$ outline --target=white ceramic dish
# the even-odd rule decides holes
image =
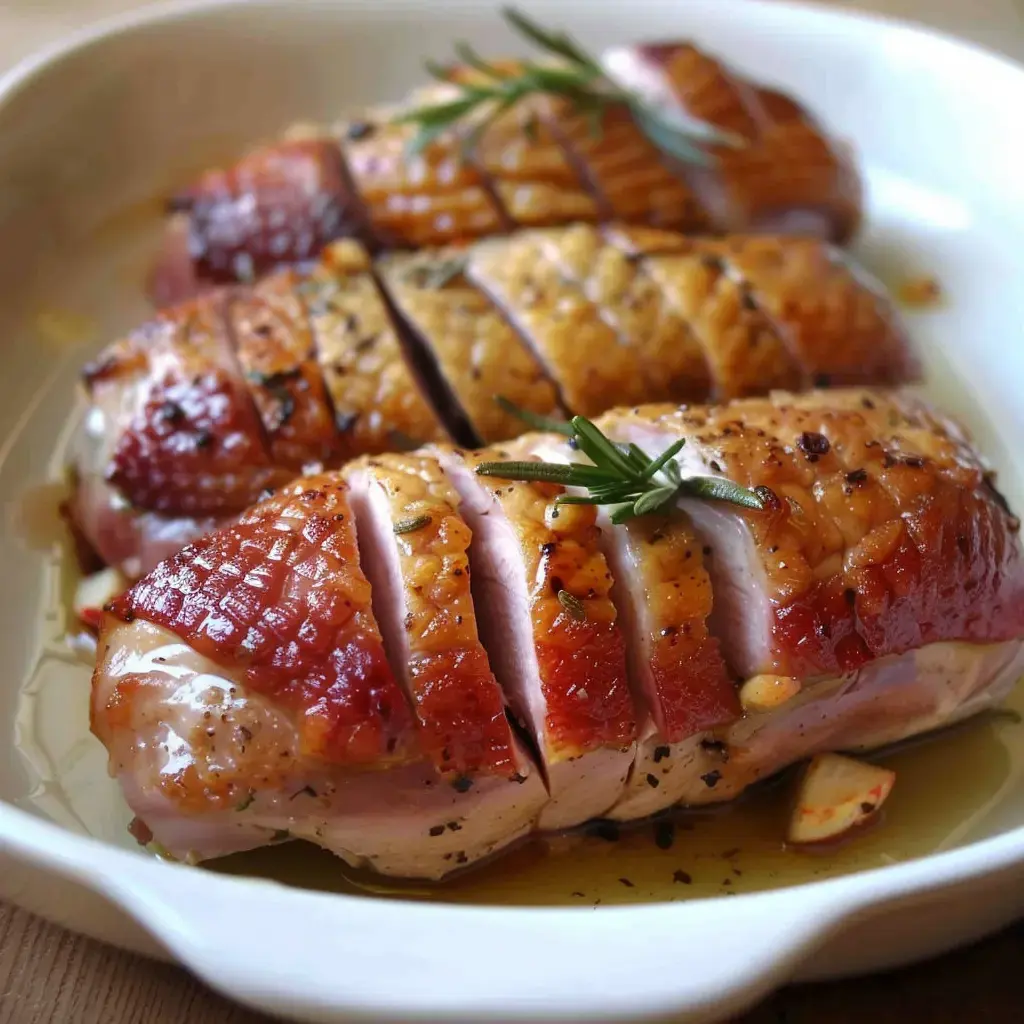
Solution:
[[[719,1020],[787,980],[877,969],[931,954],[995,928],[1024,911],[1024,788],[1013,765],[999,799],[956,833],[940,855],[833,880],[761,894],[632,908],[558,909],[467,908],[321,895],[159,863],[128,848],[122,810],[85,723],[87,674],[54,654],[64,625],[51,611],[58,574],[37,503],[25,503],[26,490],[58,474],[77,366],[98,341],[142,317],[141,272],[158,231],[155,198],[186,173],[300,117],[327,117],[355,103],[395,94],[417,81],[420,55],[446,53],[452,37],[469,36],[493,53],[510,44],[489,5],[468,1],[416,5],[390,0],[340,0],[330,5],[277,2],[197,3],[121,19],[39,56],[0,81],[0,317],[7,372],[0,376],[0,494],[10,518],[0,545],[0,634],[7,680],[0,697],[0,726],[35,763],[30,768],[11,743],[0,767],[0,893],[66,925],[138,950],[172,955],[227,994],[268,1010],[312,1020],[594,1020],[667,1016],[685,1021]],[[1015,502],[1024,498],[1022,371],[1024,192],[1020,180],[1024,70],[976,49],[905,25],[805,6],[718,0],[633,0],[628,4],[539,0],[524,7],[596,44],[643,36],[694,36],[725,57],[812,102],[828,124],[856,140],[870,181],[870,221],[860,252],[881,273],[936,273],[950,298],[940,310],[914,317],[913,328],[927,359],[930,389],[971,423]],[[61,338],[62,309],[87,318],[92,338]],[[75,797],[64,800],[51,780],[71,785]]]

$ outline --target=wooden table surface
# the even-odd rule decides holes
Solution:
[[[226,1002],[176,967],[146,960],[73,935],[0,902],[0,1024],[165,1024],[258,1024],[269,1019]],[[1024,1020],[1024,996],[1018,974],[1024,961],[1024,927],[1024,923],[971,948],[916,967],[866,979],[783,990],[741,1019],[743,1024],[923,1024],[946,1021],[958,1024],[1007,1024]],[[1024,0],[978,0],[970,5],[960,0],[863,0],[859,5],[923,20],[1024,58]],[[102,15],[143,5],[143,0],[0,0],[0,69],[65,32]]]

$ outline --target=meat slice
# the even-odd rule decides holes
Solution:
[[[355,528],[342,482],[334,475],[305,478],[254,508],[239,522],[181,553],[112,603],[102,630],[93,688],[92,727],[106,747],[130,804],[158,841],[175,856],[200,859],[292,838],[308,838],[358,865],[412,877],[437,877],[494,851],[528,830],[546,796],[537,773],[516,781],[500,775],[476,775],[469,787],[446,780],[424,756],[409,707],[389,668],[370,604],[370,586],[359,565]]]
[[[614,580],[611,596],[618,612],[625,641],[630,683],[638,718],[638,739],[635,758],[625,790],[606,816],[623,820],[643,818],[680,802],[679,788],[689,783],[687,774],[674,769],[690,760],[694,738],[741,717],[736,685],[728,673],[716,638],[709,635],[708,621],[712,608],[712,588],[701,545],[687,516],[678,509],[669,515],[649,515],[613,526],[604,507],[598,510],[603,549]],[[576,449],[548,434],[526,442],[533,453],[548,462],[586,462]]]
[[[243,281],[283,264],[310,260],[324,244],[346,236],[386,250],[444,245],[527,227],[618,220],[690,232],[778,232],[847,240],[858,226],[861,199],[859,179],[848,149],[832,139],[789,96],[744,80],[689,42],[620,47],[601,58],[612,77],[651,101],[661,115],[694,135],[705,158],[682,159],[658,133],[627,104],[610,104],[600,111],[583,111],[572,99],[540,94],[522,98],[506,111],[483,105],[456,118],[456,124],[417,153],[409,146],[418,129],[394,119],[419,107],[457,103],[483,75],[476,67],[456,66],[395,104],[370,108],[329,127],[298,125],[281,140],[253,150],[232,167],[207,173],[171,201],[166,246],[150,290],[165,303],[189,297],[209,282]],[[489,62],[504,75],[523,72],[521,59]],[[728,134],[730,145],[706,144],[708,126]],[[557,74],[557,60],[546,63]]]
[[[863,384],[896,384],[918,378],[920,371],[891,302],[883,287],[842,251],[813,239],[734,238],[720,246],[729,273],[743,282],[751,299],[771,320],[801,370],[804,386],[845,386]]]
[[[600,220],[619,220],[690,232],[707,231],[710,225],[700,201],[679,173],[670,168],[664,155],[639,127],[629,109],[624,106],[610,106],[603,112],[596,130],[593,118],[563,112],[559,118],[551,122],[597,196]]]
[[[406,359],[393,321],[374,280],[368,254],[361,244],[345,239],[325,249],[322,260],[311,268],[300,286],[312,328],[319,365],[334,412],[341,458],[414,448],[426,442],[446,439],[446,432],[418,386],[412,367]]]
[[[567,152],[553,125],[565,111],[565,106],[548,94],[536,94],[522,99],[510,109],[502,113],[484,107],[480,117],[487,120],[468,156],[485,176],[506,217],[514,225],[524,227],[564,224],[577,220],[596,221],[601,212],[584,176]],[[448,69],[448,80],[465,85],[477,84],[485,79],[481,71],[464,65],[456,65]],[[505,60],[494,65],[504,74],[522,73],[522,61]]]
[[[502,396],[520,408],[545,416],[559,415],[557,392],[530,351],[489,299],[464,276],[465,253],[450,249],[384,256],[376,266],[397,312],[403,317],[438,380],[437,390],[444,389],[456,420],[467,423],[473,436],[488,443],[519,435],[523,422],[496,402],[496,396]]]
[[[444,451],[437,453],[463,499],[462,511],[474,534],[471,559],[481,635],[510,706],[534,739],[546,774],[550,800],[539,819],[539,828],[566,828],[604,813],[619,798],[634,756],[635,716],[628,688],[623,642],[610,596],[612,578],[599,546],[600,532],[592,509],[576,506],[555,507],[552,500],[563,490],[555,485],[510,484],[476,475],[481,455]],[[521,453],[510,449],[489,449],[490,458],[514,457]]]
[[[688,324],[702,348],[710,370],[713,399],[727,399],[762,393],[773,388],[795,388],[801,384],[801,372],[775,325],[754,302],[743,282],[730,272],[727,261],[713,242],[693,240],[678,252],[655,254],[644,260],[645,271],[661,290],[665,301]]]
[[[265,488],[282,479],[283,473],[271,461],[253,405],[227,341],[223,297],[214,294],[165,312],[105,352],[98,361],[85,368],[83,378],[92,406],[88,431],[101,442],[94,451],[95,468],[129,505],[170,515],[192,517],[222,516],[242,511]]]
[[[710,147],[715,160],[711,166],[673,160],[672,168],[689,184],[716,232],[752,231],[806,234],[843,241],[852,236],[859,223],[861,203],[860,183],[847,148],[827,138],[800,105],[783,94],[748,82],[688,41],[623,46],[604,54],[604,63],[612,76],[677,117],[695,119],[727,132],[735,144]]]
[[[366,247],[350,239],[338,241],[302,273],[280,272],[255,287],[233,292],[231,320],[239,356],[233,355],[221,297],[214,293],[172,310],[101,355],[92,400],[93,438],[78,458],[81,482],[109,471],[117,487],[88,486],[89,506],[77,518],[95,545],[121,564],[131,560],[144,571],[154,564],[136,545],[166,552],[164,539],[186,537],[241,510],[263,490],[313,462],[338,465],[347,459],[451,438],[468,447],[513,436],[522,422],[494,400],[499,395],[536,414],[557,416],[561,408],[594,416],[619,403],[703,400],[854,380],[900,382],[918,371],[906,335],[893,310],[861,272],[822,243],[797,239],[697,239],[641,225],[530,230],[470,246],[379,257],[380,288]],[[156,513],[175,522],[135,522],[135,512],[109,506],[123,499],[139,514]]]
[[[519,233],[511,238],[481,242],[470,250],[466,272],[470,279],[490,295],[533,348],[568,408],[586,415],[595,415],[613,404],[641,403],[647,396],[647,380],[640,367],[634,343],[626,346],[579,287],[564,276],[557,263],[548,257],[547,248],[556,239],[539,230]]]
[[[1019,524],[998,497],[982,464],[957,428],[911,398],[895,393],[843,391],[733,403],[719,408],[649,409],[638,414],[612,414],[602,421],[611,435],[657,452],[681,435],[688,439],[678,459],[687,473],[724,476],[747,487],[766,487],[774,498],[765,512],[750,512],[711,502],[683,501],[707,547],[716,603],[711,622],[732,667],[742,678],[768,673],[805,678],[851,671],[871,660],[944,641],[995,642],[1018,637],[1024,624],[1023,577],[1016,534]]]
[[[181,260],[187,256],[196,280],[219,282],[249,281],[275,267],[315,258],[322,246],[340,235],[357,234],[361,227],[360,207],[351,190],[338,147],[331,139],[290,139],[253,150],[228,168],[209,171],[171,200],[171,210],[188,216],[188,245],[169,247],[156,276],[169,282],[163,297],[181,299],[190,275],[181,268]]]
[[[262,421],[274,463],[297,472],[309,464],[331,464],[339,449],[333,413],[317,361],[314,342],[303,299],[301,277],[290,269],[267,277],[252,288],[235,294],[229,304],[229,320],[238,358]]]
[[[637,375],[643,380],[646,401],[658,401],[665,397],[675,401],[704,400],[710,391],[707,362],[689,324],[667,300],[663,290],[631,252],[608,242],[598,229],[590,225],[577,226],[543,235],[545,255],[556,264],[563,278],[575,283],[600,312],[604,321],[615,330],[621,347],[634,351]]]
[[[374,605],[389,657],[411,701],[419,723],[421,746],[440,772],[470,781],[477,772],[524,778],[531,770],[506,720],[504,700],[478,636],[471,590],[468,550],[472,533],[458,511],[459,499],[438,462],[429,456],[379,456],[358,462],[347,470],[359,532],[362,556],[373,589]]]
[[[416,127],[395,123],[394,118],[412,107],[442,102],[451,98],[451,87],[442,83],[418,91],[405,104],[375,108],[342,128],[342,148],[354,185],[364,203],[375,242],[386,248],[422,247],[498,233],[511,227],[476,163],[467,159],[458,132],[452,131],[450,137],[415,154],[411,149]]]

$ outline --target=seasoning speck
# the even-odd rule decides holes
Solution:
[[[673,883],[691,885],[693,880],[691,875],[687,872],[681,869],[676,869],[673,874]]]
[[[665,820],[655,823],[655,843],[658,848],[663,850],[667,850],[671,848],[673,844],[675,836],[675,826],[673,822]]]

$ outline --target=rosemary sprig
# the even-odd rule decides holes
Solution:
[[[528,426],[536,430],[559,433],[569,437],[574,436],[574,431],[570,423],[538,414],[526,409],[521,408],[502,395],[496,395],[493,400],[503,411],[519,419]]]
[[[475,469],[479,475],[511,480],[549,482],[586,490],[585,494],[564,494],[556,497],[556,504],[613,505],[610,515],[612,523],[621,524],[635,517],[670,510],[680,498],[688,497],[728,502],[748,509],[763,511],[771,506],[770,493],[760,487],[756,491],[719,477],[683,477],[674,457],[685,446],[685,439],[679,439],[653,460],[635,444],[622,445],[612,442],[594,423],[582,416],[574,416],[571,422],[571,436],[580,450],[592,464],[574,463],[564,464],[535,461],[483,462]]]
[[[471,83],[452,83],[450,70],[429,60],[424,64],[431,77],[458,88],[458,95],[450,101],[424,105],[398,114],[394,122],[415,125],[418,129],[410,144],[410,153],[418,154],[459,123],[476,114],[476,121],[461,141],[464,154],[471,152],[492,122],[530,95],[546,94],[570,100],[576,113],[588,117],[593,134],[600,135],[602,114],[612,105],[625,105],[640,129],[659,150],[686,163],[708,166],[716,160],[703,146],[714,145],[741,148],[746,141],[706,122],[676,114],[649,103],[643,96],[612,81],[598,62],[565,33],[547,30],[510,6],[501,12],[508,23],[538,49],[556,59],[559,63],[524,61],[512,72],[486,61],[466,42],[457,42],[453,48],[461,63],[476,70],[483,78]]]

